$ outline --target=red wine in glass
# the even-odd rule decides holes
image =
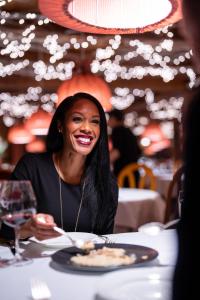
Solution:
[[[36,212],[36,198],[30,181],[26,180],[19,180],[21,181],[13,180],[0,180],[0,220],[10,227],[14,228],[15,234],[15,248],[16,252],[15,254],[15,258],[9,261],[8,260],[8,264],[12,264],[21,265],[30,261],[30,259],[23,257],[20,253],[19,249],[20,227],[32,217]]]
[[[19,212],[11,214],[8,214],[2,217],[2,221],[7,225],[14,228],[24,224],[27,221],[31,218],[34,212],[32,211],[34,210],[26,210],[28,211]]]

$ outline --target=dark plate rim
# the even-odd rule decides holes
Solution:
[[[136,254],[136,261],[133,263],[129,265],[113,266],[102,267],[90,266],[82,266],[76,265],[70,262],[69,258],[76,254],[75,253],[71,253],[69,252],[75,248],[73,247],[69,247],[61,249],[55,252],[51,257],[54,262],[60,265],[64,268],[68,270],[77,271],[101,272],[105,272],[123,269],[128,268],[132,268],[137,266],[141,264],[145,264],[155,259],[159,255],[158,251],[150,247],[135,244],[117,243],[109,244],[103,243],[102,243],[95,244],[95,249],[99,249],[105,246],[107,247],[116,248],[124,248],[127,252],[127,254],[132,253]],[[138,254],[137,251],[142,253]]]

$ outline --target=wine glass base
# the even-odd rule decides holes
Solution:
[[[14,258],[13,261],[12,265],[16,266],[19,267],[17,266],[22,266],[30,264],[34,261],[33,260],[29,258],[23,257],[19,257],[21,258]]]
[[[21,257],[23,258],[19,258],[5,259],[1,259],[0,257],[0,269],[3,268],[11,266],[17,266],[15,267],[27,265],[32,263],[33,261],[33,260],[29,258],[25,258]]]
[[[4,259],[0,258],[0,269],[3,268],[8,267],[13,264],[14,259]]]

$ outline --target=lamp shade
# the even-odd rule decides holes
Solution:
[[[26,144],[25,148],[27,152],[32,152],[30,153],[38,152],[36,153],[43,152],[44,152],[46,148],[45,146],[45,142],[42,139],[36,138],[34,140],[27,144]]]
[[[37,135],[46,135],[48,131],[49,126],[52,118],[51,114],[41,109],[36,112],[37,113],[32,114],[30,118],[26,120],[25,125],[26,129],[32,133],[30,134]]]
[[[147,155],[152,155],[164,149],[169,148],[171,144],[169,139],[166,137],[161,128],[159,124],[155,123],[156,124],[149,124],[145,129],[142,134],[141,141],[141,143],[144,147],[144,153]]]
[[[110,99],[112,95],[110,89],[108,85],[102,78],[92,74],[78,74],[73,76],[70,80],[67,80],[62,83],[58,89],[57,93],[58,97],[58,101],[57,104],[58,104],[67,97],[75,94],[76,93],[81,92],[88,93],[95,97],[101,104],[104,110],[104,111],[108,111],[112,109],[112,106],[109,100]]]
[[[23,124],[18,124],[16,125],[15,125],[8,130],[8,137],[7,137],[9,142],[13,144],[26,144],[30,142],[34,139],[34,136],[25,128]]]
[[[182,0],[83,0],[39,0],[39,8],[42,14],[43,14],[59,25],[83,32],[107,34],[124,34],[137,33],[155,30],[155,29],[169,25],[181,19],[181,4]]]

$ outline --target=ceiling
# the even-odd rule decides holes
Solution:
[[[74,49],[72,39],[75,38],[80,43],[87,41],[88,34],[74,31],[60,26],[53,23],[44,24],[41,26],[37,25],[40,19],[44,20],[37,7],[37,1],[15,0],[0,9],[11,12],[5,23],[1,22],[0,31],[6,33],[9,40],[17,40],[21,41],[23,30],[32,24],[36,25],[34,32],[36,36],[32,39],[30,48],[26,51],[24,57],[11,58],[10,55],[0,54],[0,63],[4,66],[20,62],[27,58],[30,62],[29,65],[0,79],[0,92],[11,93],[13,96],[26,93],[29,87],[42,87],[44,93],[55,93],[62,81],[58,79],[36,81],[32,63],[41,60],[49,65],[53,65],[49,62],[51,56],[49,50],[43,46],[44,41],[47,35],[58,34],[58,44],[62,46],[66,43],[70,43],[70,50],[63,52],[63,58],[58,59],[55,64],[63,62],[75,61],[75,67],[73,72],[77,72],[81,67],[88,68],[90,64],[96,57],[97,48],[106,49],[110,44],[110,39],[115,39],[115,37],[110,35],[91,35],[97,41],[96,45],[89,44],[89,48]],[[187,97],[189,90],[188,84],[191,83],[191,79],[194,73],[187,72],[188,68],[192,68],[192,61],[189,54],[190,48],[184,37],[181,21],[169,28],[168,34],[162,32],[158,34],[151,32],[138,35],[125,35],[121,36],[121,41],[118,45],[114,55],[109,56],[112,63],[115,56],[120,55],[121,57],[120,66],[130,70],[138,66],[146,67],[160,67],[159,63],[150,66],[149,59],[146,60],[139,54],[134,58],[125,59],[126,55],[134,49],[129,43],[137,39],[145,45],[152,45],[155,53],[170,57],[170,61],[167,66],[178,71],[173,80],[168,82],[164,82],[161,76],[145,76],[141,79],[133,78],[127,80],[119,77],[109,83],[114,96],[116,93],[116,88],[128,88],[131,90],[137,89],[145,92],[147,88],[151,89],[154,95],[154,102],[156,103],[164,99],[170,102],[172,97]],[[138,97],[136,91],[135,100],[130,106],[126,108],[127,112],[133,110],[137,112],[138,116],[149,116],[151,112],[145,99],[145,93],[141,93]],[[163,48],[161,52],[154,50],[166,39],[173,39],[173,48],[170,52]],[[33,12],[37,14],[36,19],[31,20],[24,16],[29,12]],[[0,41],[0,51],[6,48],[1,39]],[[174,62],[181,57],[185,57],[183,61],[179,61],[177,65]],[[99,71],[98,75],[105,77],[104,71]],[[25,18],[24,24],[19,24],[19,20]],[[99,62],[103,63],[107,59],[103,59]],[[180,72],[180,66],[184,71]],[[173,38],[168,37],[173,35]]]

